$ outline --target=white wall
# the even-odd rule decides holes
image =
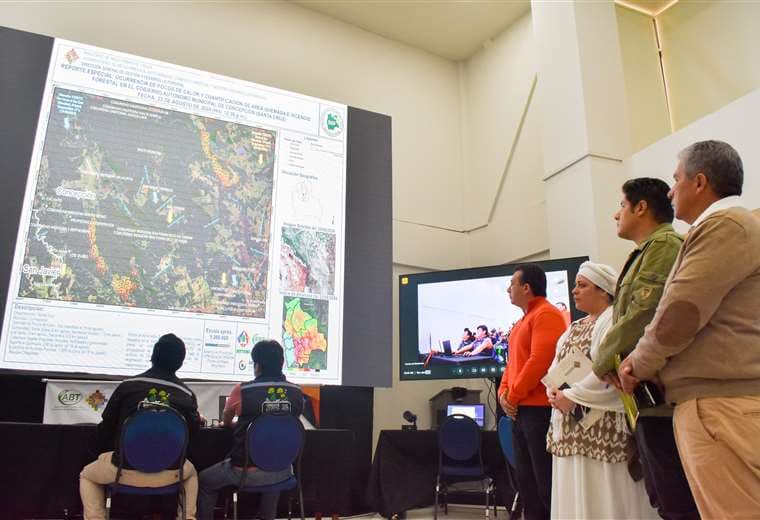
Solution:
[[[463,63],[461,69],[463,90],[462,139],[464,160],[462,173],[463,191],[467,198],[464,215],[464,225],[468,230],[487,223],[489,214],[497,194],[497,189],[506,169],[512,145],[517,138],[520,128],[520,122],[530,95],[535,74],[535,63],[530,14],[527,13],[501,34],[489,42],[477,53]]]
[[[671,131],[663,79],[659,63],[657,43],[653,18],[639,12],[617,5],[616,13],[625,82],[625,89],[632,143],[634,152],[670,134]]]
[[[547,219],[545,183],[542,179],[543,167],[540,111],[534,95],[528,104],[522,128],[515,145],[509,168],[505,170],[502,187],[488,225],[469,233],[472,265],[492,265],[510,262],[534,256],[549,249],[549,225]]]
[[[760,46],[760,32],[757,27],[760,16],[760,2],[745,2],[717,1],[710,2],[680,1],[658,17],[663,50],[663,56],[668,84],[675,128],[680,129],[698,119],[719,109],[728,103],[760,87],[760,61],[757,57]]]
[[[713,113],[702,118],[635,154],[625,161],[627,177],[650,176],[659,177],[672,186],[672,176],[677,164],[677,155],[679,151],[695,141],[710,139],[723,140],[734,146],[742,158],[744,169],[744,186],[742,199],[744,204],[751,209],[760,207],[760,149],[757,145],[757,137],[760,133],[760,88]],[[677,229],[683,233],[689,228],[685,223],[677,221]]]
[[[463,147],[464,163],[462,170],[463,191],[468,200],[463,217],[464,226],[471,230],[467,235],[470,266],[496,265],[542,254],[548,249],[548,231],[545,202],[545,188],[542,179],[543,170],[541,117],[535,94],[536,70],[531,15],[527,13],[462,64]]]

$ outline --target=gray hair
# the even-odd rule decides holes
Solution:
[[[708,140],[694,143],[681,151],[678,155],[678,159],[683,163],[686,174],[689,178],[693,178],[697,173],[703,173],[717,195],[721,198],[734,195],[741,195],[743,182],[743,164],[738,152],[729,144],[721,141],[713,140]]]

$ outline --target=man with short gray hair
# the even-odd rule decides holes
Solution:
[[[623,362],[618,373],[623,389],[630,393],[640,380],[662,380],[668,401],[675,404],[674,424],[677,443],[683,466],[702,518],[755,518],[760,510],[760,451],[756,447],[756,439],[760,438],[760,272],[760,219],[739,204],[743,181],[743,165],[738,153],[729,144],[718,141],[704,141],[692,144],[681,152],[670,195],[677,218],[692,224],[668,279],[653,319],[634,350]]]

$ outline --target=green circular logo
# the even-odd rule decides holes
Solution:
[[[328,108],[322,111],[321,124],[323,132],[331,137],[336,137],[342,134],[344,130],[344,118],[340,112],[332,108]]]

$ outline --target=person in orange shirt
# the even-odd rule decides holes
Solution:
[[[524,264],[517,267],[507,289],[511,303],[523,310],[525,316],[513,326],[509,339],[510,348],[509,361],[505,369],[498,392],[499,402],[505,413],[513,419],[513,442],[516,459],[516,474],[526,520],[538,520],[549,519],[551,507],[552,459],[546,448],[546,436],[549,426],[551,410],[544,385],[539,381],[547,372],[554,358],[557,341],[567,327],[562,312],[546,299],[547,280],[544,271],[535,264]]]

